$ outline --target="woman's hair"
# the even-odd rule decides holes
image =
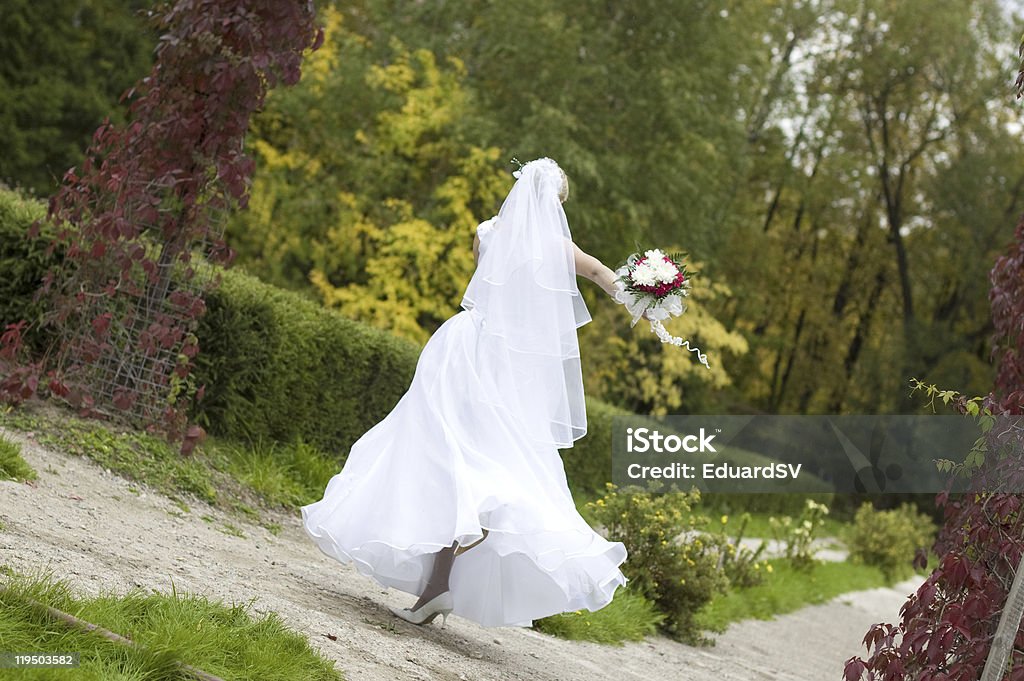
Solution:
[[[561,203],[564,203],[567,199],[569,195],[569,184],[567,176],[565,172],[559,167],[562,179],[562,183],[559,192],[559,199]]]

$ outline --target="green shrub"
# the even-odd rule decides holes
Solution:
[[[728,579],[730,587],[747,588],[762,583],[765,573],[763,568],[770,568],[768,561],[759,559],[767,546],[767,540],[762,540],[754,550],[741,543],[746,528],[752,517],[750,513],[742,514],[734,539],[727,534],[728,524],[728,515],[720,516],[720,531],[702,533],[703,540],[716,546],[719,554],[719,565]]]
[[[59,255],[47,256],[45,252],[54,230],[46,224],[42,224],[40,237],[28,238],[28,231],[35,220],[45,217],[46,208],[43,202],[25,197],[15,191],[0,188],[0,330],[8,324],[24,319],[31,323],[38,320],[42,311],[41,303],[32,300],[50,266],[58,261]],[[35,326],[25,338],[32,348],[41,349],[43,337]]]
[[[204,397],[197,407],[196,419],[214,434],[242,441],[272,440],[286,443],[299,439],[342,458],[352,443],[391,410],[410,384],[419,349],[388,334],[348,319],[298,294],[275,288],[237,270],[223,271],[223,284],[207,298],[208,312],[201,318],[198,333],[201,351],[196,360],[196,381],[206,386]]]
[[[811,571],[817,564],[814,543],[818,531],[823,527],[825,517],[829,512],[828,507],[807,498],[803,512],[794,520],[789,516],[778,518],[773,516],[769,519],[775,539],[785,547],[785,555],[796,570]]]
[[[696,622],[695,615],[715,594],[724,592],[729,584],[727,578],[718,565],[720,555],[715,545],[697,537],[687,540],[709,524],[709,518],[692,514],[691,509],[699,500],[699,492],[680,492],[652,493],[633,488],[624,488],[619,492],[614,485],[608,484],[605,496],[588,505],[587,510],[592,519],[604,527],[610,540],[624,542],[629,556],[623,568],[632,588],[654,602],[665,617],[661,627],[669,636],[693,644],[708,643]]]
[[[888,581],[895,581],[913,574],[912,562],[917,548],[928,548],[934,539],[935,527],[930,517],[919,512],[914,505],[904,502],[897,509],[876,511],[870,502],[864,502],[857,511],[853,523],[846,538],[851,561],[879,567]]]
[[[0,479],[7,479],[22,482],[28,480],[33,480],[37,478],[37,474],[22,457],[20,444],[12,441],[0,435]]]

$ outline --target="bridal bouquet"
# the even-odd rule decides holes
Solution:
[[[625,305],[632,317],[631,326],[635,326],[640,317],[645,316],[650,322],[651,328],[662,342],[684,347],[691,352],[696,352],[700,362],[710,369],[706,355],[696,348],[691,348],[688,341],[673,336],[663,327],[662,320],[681,315],[686,308],[683,298],[689,295],[690,275],[683,262],[683,254],[677,253],[667,255],[658,248],[630,255],[617,272],[615,301]]]

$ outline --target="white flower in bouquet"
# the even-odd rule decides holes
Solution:
[[[633,270],[632,275],[633,282],[642,286],[654,286],[659,280],[656,270],[648,261],[639,265]]]
[[[649,265],[654,274],[657,283],[668,283],[674,281],[679,271],[670,261],[666,260],[662,257],[657,260],[648,260]]]

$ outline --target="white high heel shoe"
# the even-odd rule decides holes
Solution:
[[[453,609],[453,601],[450,591],[445,591],[424,604],[419,609],[400,608],[390,607],[391,613],[411,623],[419,625],[430,623],[439,613],[442,617],[442,629],[445,625],[447,617]]]

